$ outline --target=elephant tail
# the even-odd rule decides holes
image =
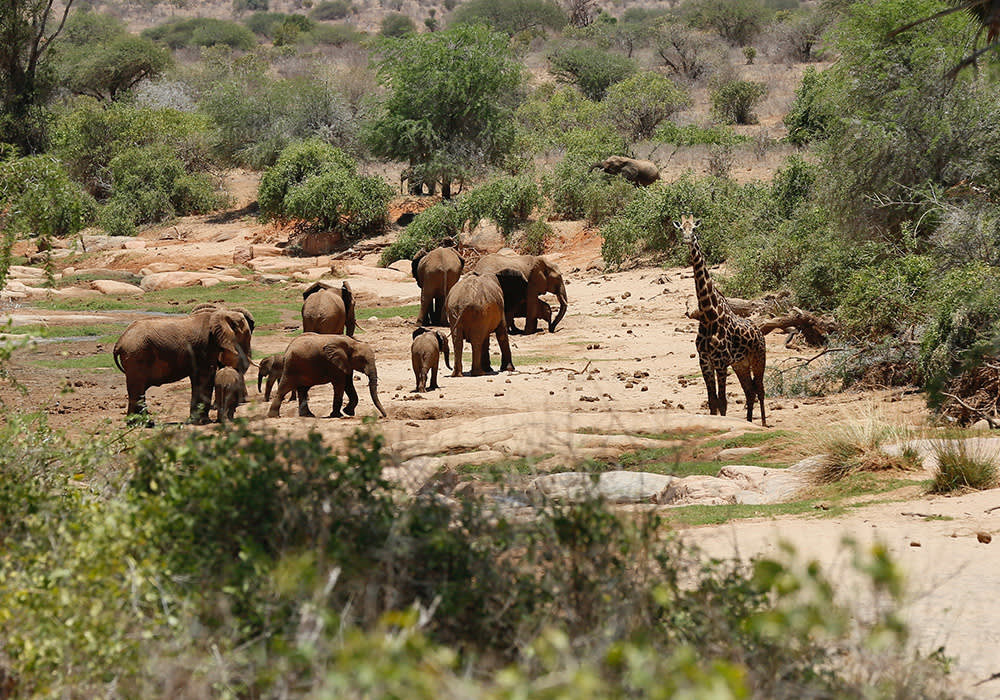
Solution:
[[[121,372],[125,373],[125,370],[122,365],[120,360],[121,348],[116,345],[113,351],[113,355],[114,363]]]

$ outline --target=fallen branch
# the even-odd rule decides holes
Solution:
[[[790,327],[795,329],[788,337],[785,343],[786,347],[795,338],[801,336],[807,344],[817,347],[826,345],[829,335],[838,329],[836,321],[831,317],[819,317],[794,306],[787,314],[767,320],[758,324],[762,333],[767,334],[776,329],[781,329],[787,331]]]
[[[987,421],[991,429],[994,429],[998,427],[998,422],[996,418],[991,416],[983,411],[968,404],[956,395],[944,392],[942,392],[943,395],[954,400],[967,410],[979,416]]]

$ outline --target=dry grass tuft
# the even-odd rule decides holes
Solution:
[[[874,404],[869,403],[856,415],[826,426],[807,435],[807,444],[813,453],[822,455],[814,476],[818,483],[835,483],[855,473],[863,471],[911,470],[919,467],[920,463],[915,451],[905,450],[899,456],[887,454],[883,449],[885,445],[908,441],[911,436],[908,428],[890,423]]]
[[[988,451],[966,440],[940,440],[933,443],[932,447],[937,464],[933,482],[930,488],[931,493],[941,494],[967,490],[983,490],[996,487],[998,479],[998,470],[995,450]]]

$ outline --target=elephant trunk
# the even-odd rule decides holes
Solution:
[[[567,311],[568,303],[565,282],[561,282],[557,292],[557,296],[559,303],[559,310],[555,317],[549,322],[549,331],[550,333],[554,332],[557,325],[562,319]]]
[[[603,168],[603,164],[602,162],[598,162],[593,164],[589,167],[588,172],[591,172],[596,169]]]
[[[371,398],[373,403],[383,418],[387,417],[387,413],[382,406],[377,393],[377,385],[378,383],[377,374],[373,369],[367,373],[369,381],[369,389]]]
[[[447,340],[442,345],[445,361],[446,367],[450,370],[454,368],[450,365],[449,356],[449,349]]]
[[[262,392],[261,391],[262,380],[265,374],[266,373],[262,371],[258,371],[258,377],[257,375],[258,385],[258,393]]]

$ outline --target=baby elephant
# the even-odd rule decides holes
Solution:
[[[283,372],[284,357],[284,353],[278,353],[262,359],[259,364],[258,371],[258,392],[261,392],[261,385],[263,378],[267,379],[264,392],[265,401],[270,401],[271,394],[274,384],[280,380]]]
[[[416,387],[415,392],[425,392],[439,388],[437,381],[440,353],[444,353],[446,366],[450,369],[448,342],[443,333],[420,327],[413,331],[413,342],[411,347],[412,365],[416,380]],[[426,383],[430,373],[430,385]]]
[[[223,423],[234,418],[236,407],[241,401],[245,388],[245,384],[242,375],[231,367],[222,367],[217,370],[215,380],[215,398],[214,407],[217,411],[217,422]]]

